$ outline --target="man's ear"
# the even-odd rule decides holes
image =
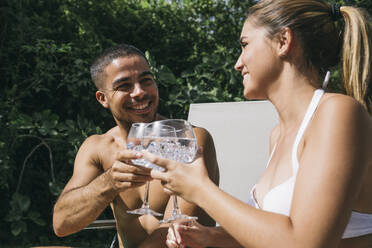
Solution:
[[[108,108],[109,104],[108,106],[108,102],[106,96],[104,92],[98,90],[97,92],[96,90],[96,98],[99,103],[105,108]]]
[[[294,39],[293,33],[291,29],[287,27],[284,27],[277,35],[277,39],[278,43],[277,50],[279,56],[283,58],[287,56],[290,51],[293,47]]]

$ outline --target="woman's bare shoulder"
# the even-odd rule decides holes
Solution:
[[[346,120],[352,118],[356,121],[360,122],[361,124],[366,123],[371,125],[372,121],[371,117],[366,109],[355,99],[349,96],[343,94],[333,93],[326,93],[324,97],[320,103],[317,111],[317,115],[326,120],[333,121],[332,117],[344,119]]]
[[[362,136],[366,138],[370,137],[372,141],[372,119],[368,112],[358,101],[351,97],[342,94],[332,93],[326,93],[319,104],[309,129],[310,129],[308,133],[311,135],[320,136],[318,135],[326,136],[332,133],[336,135],[344,135],[345,137]]]

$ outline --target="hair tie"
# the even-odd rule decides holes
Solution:
[[[322,88],[325,89],[326,89],[327,86],[329,82],[330,76],[330,71],[327,71],[323,82],[322,84]]]
[[[333,21],[337,21],[339,18],[343,18],[342,17],[340,9],[340,6],[341,8],[340,4],[336,3],[332,3],[331,7],[332,7],[331,17]]]

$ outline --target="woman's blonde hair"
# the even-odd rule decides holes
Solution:
[[[372,42],[371,38],[372,32],[371,23],[366,12],[364,10],[345,6],[341,8],[341,12],[344,18],[345,22],[342,56],[343,77],[345,88],[348,94],[352,96],[365,106],[372,115],[372,94],[371,83],[372,79],[371,75],[372,61]]]
[[[342,59],[343,81],[347,94],[353,97],[357,100],[372,114],[372,79],[371,75],[372,65],[372,27],[371,20],[366,11],[357,7],[344,6],[338,9],[324,1],[316,0],[261,0],[250,9],[247,18],[256,25],[265,27],[269,37],[273,38],[281,30],[285,27],[289,27],[300,40],[304,55],[306,65],[316,68],[320,74],[321,73],[334,66]],[[342,32],[337,29],[334,21],[337,16],[338,10],[344,21],[344,31]]]

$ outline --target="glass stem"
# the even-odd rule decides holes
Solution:
[[[181,214],[181,212],[179,208],[178,203],[177,197],[176,195],[172,195],[173,199],[173,211],[172,211],[174,216],[180,214]]]
[[[149,208],[148,198],[149,196],[149,191],[150,181],[147,181],[145,186],[145,190],[144,201],[142,205],[143,207],[148,208]]]

